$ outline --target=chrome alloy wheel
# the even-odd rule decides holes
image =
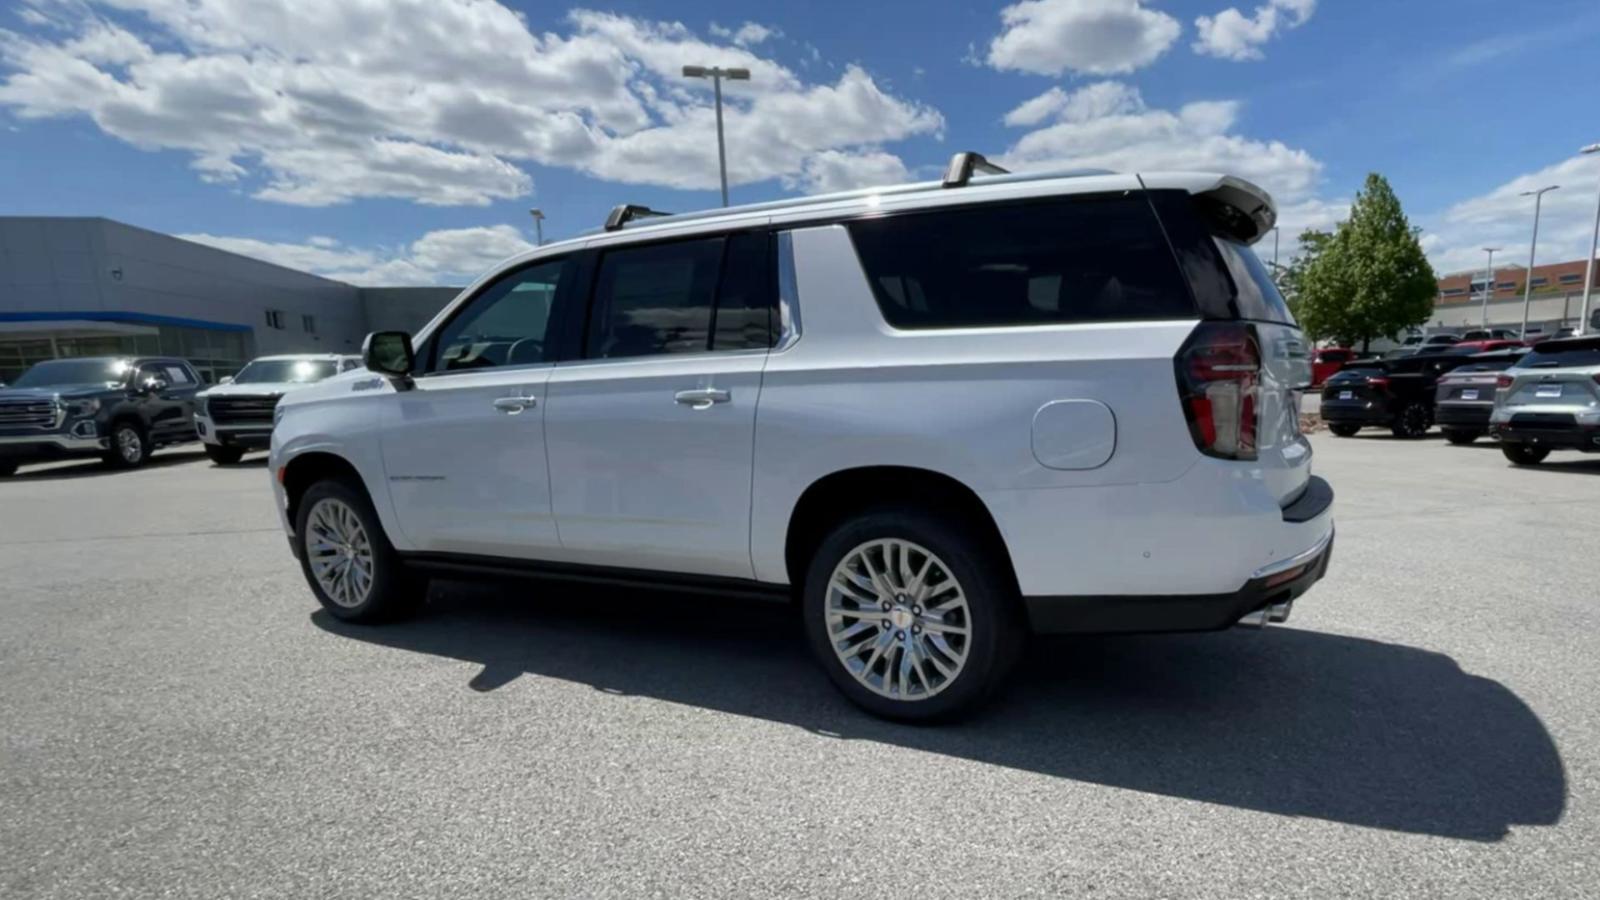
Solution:
[[[337,499],[328,498],[318,501],[307,516],[305,542],[308,561],[313,575],[326,596],[339,606],[349,608],[360,606],[369,596],[373,583],[373,554],[370,540],[358,516],[350,506]]]
[[[116,439],[117,451],[123,461],[130,464],[138,462],[141,458],[144,451],[141,437],[138,431],[130,426],[124,426],[116,431]]]
[[[971,643],[971,613],[963,590],[944,562],[926,548],[906,540],[891,538],[865,542],[846,554],[831,575],[825,600],[826,632],[837,657],[858,682],[880,696],[901,701],[918,701],[934,696],[956,681],[967,660]]]

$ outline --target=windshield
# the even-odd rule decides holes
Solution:
[[[310,360],[277,359],[251,361],[235,377],[234,384],[261,383],[309,383],[319,381],[336,373],[339,367],[336,360]]]
[[[55,360],[38,363],[28,369],[13,383],[12,387],[42,387],[66,385],[99,384],[122,384],[131,365],[126,360],[114,359],[80,359],[76,360]]]

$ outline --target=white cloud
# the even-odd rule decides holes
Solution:
[[[1109,81],[1090,84],[1069,93],[1056,88],[1019,106],[1007,117],[1009,124],[1041,124],[1024,135],[996,161],[1016,171],[1062,168],[1102,168],[1120,171],[1185,170],[1213,171],[1240,176],[1261,185],[1272,195],[1279,210],[1284,259],[1293,254],[1291,238],[1306,227],[1328,227],[1346,212],[1348,204],[1319,197],[1322,164],[1305,151],[1274,141],[1259,140],[1234,133],[1240,107],[1236,101],[1197,101],[1173,111],[1149,108],[1136,88],[1120,82]]]
[[[1577,155],[1516,177],[1487,192],[1456,203],[1442,213],[1417,218],[1425,230],[1425,249],[1438,272],[1453,272],[1484,267],[1486,257],[1483,247],[1497,246],[1496,265],[1527,264],[1534,217],[1534,198],[1521,193],[1552,185],[1561,185],[1560,189],[1543,194],[1539,228],[1537,264],[1584,259],[1592,243],[1597,189],[1600,185],[1600,157]]]
[[[1150,64],[1170,47],[1181,31],[1180,22],[1168,14],[1143,7],[1142,0],[1024,0],[1002,9],[1003,31],[990,42],[986,61],[994,68],[1057,76],[1069,70],[1089,74],[1127,73]]]
[[[0,105],[21,120],[87,115],[103,132],[142,149],[180,150],[203,181],[233,184],[263,200],[321,206],[367,197],[401,198],[431,205],[478,205],[528,194],[534,186],[525,164],[566,167],[607,180],[705,190],[718,184],[709,83],[681,78],[685,60],[750,68],[752,81],[724,85],[732,182],[803,178],[806,160],[820,151],[852,152],[943,129],[938,111],[887,93],[860,67],[849,67],[833,81],[808,83],[794,72],[747,49],[777,34],[767,26],[747,22],[718,41],[704,39],[683,25],[579,9],[542,28],[492,0],[87,0],[23,0],[68,29],[0,36]]]
[[[807,193],[827,193],[857,188],[899,184],[911,180],[909,172],[900,157],[880,151],[865,151],[854,154],[828,150],[811,156],[805,162],[800,184]]]
[[[1247,15],[1236,7],[1230,7],[1212,16],[1201,16],[1196,19],[1198,38],[1192,45],[1196,53],[1237,61],[1260,59],[1264,56],[1260,48],[1276,34],[1304,24],[1314,12],[1317,0],[1270,0],[1265,4],[1257,7],[1252,15]]]
[[[778,30],[758,23],[748,21],[735,30],[714,23],[709,27],[709,31],[713,36],[731,41],[738,46],[745,47],[761,43],[782,33]]]
[[[531,248],[533,244],[517,229],[510,224],[430,231],[407,246],[393,249],[349,247],[329,237],[312,236],[303,243],[261,241],[257,239],[196,233],[178,236],[243,255],[358,285],[402,286],[407,285],[464,284],[505,259]]]

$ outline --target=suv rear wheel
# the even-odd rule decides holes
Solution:
[[[1536,448],[1513,444],[1506,444],[1501,447],[1504,456],[1512,463],[1521,466],[1538,465],[1548,456],[1550,451],[1545,448]]]
[[[1402,409],[1392,425],[1392,431],[1395,437],[1399,438],[1410,439],[1420,438],[1424,436],[1431,424],[1429,412],[1426,406],[1419,402],[1413,402]]]
[[[143,428],[136,422],[124,420],[114,423],[110,437],[110,450],[104,457],[104,461],[110,466],[118,468],[135,468],[142,465],[147,461],[150,451],[148,438]]]
[[[929,512],[884,508],[857,515],[835,528],[820,544],[808,567],[802,603],[806,632],[814,654],[836,686],[855,703],[877,716],[910,721],[948,719],[973,709],[997,689],[1021,651],[1023,630],[1018,601],[1004,565],[977,535]]]
[[[295,534],[303,571],[316,598],[331,615],[346,621],[368,623],[397,619],[414,611],[426,594],[427,580],[403,571],[398,555],[390,544],[365,493],[341,479],[317,481],[299,499]]]
[[[1360,429],[1359,425],[1339,423],[1341,424],[1329,424],[1329,431],[1336,436],[1343,437],[1351,437],[1358,433]]]
[[[18,468],[18,463],[7,461],[0,461],[0,477],[8,477],[14,475]]]
[[[230,465],[238,463],[242,459],[243,451],[237,448],[206,444],[204,448],[206,454],[211,460],[219,465]]]
[[[1482,431],[1457,429],[1444,429],[1443,434],[1447,441],[1454,445],[1467,445],[1472,443],[1482,435]]]

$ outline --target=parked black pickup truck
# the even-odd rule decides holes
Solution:
[[[144,464],[153,450],[165,445],[197,440],[193,419],[194,396],[201,386],[196,370],[185,360],[163,357],[104,357],[44,361],[33,366],[0,392],[0,476],[12,475],[21,464],[98,455],[113,467],[131,468]]]
[[[1437,382],[1440,376],[1468,362],[1470,356],[1432,353],[1389,359],[1356,360],[1328,379],[1323,389],[1320,414],[1334,436],[1351,437],[1362,427],[1387,427],[1399,438],[1422,437],[1434,423]]]

